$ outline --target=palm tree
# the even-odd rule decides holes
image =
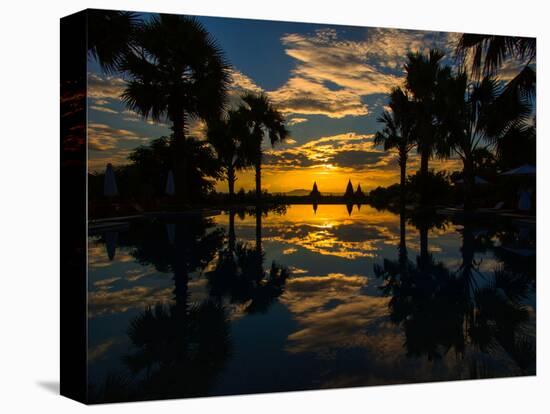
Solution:
[[[428,55],[417,52],[408,54],[408,61],[405,66],[406,74],[405,87],[410,94],[414,104],[412,108],[415,116],[415,125],[414,132],[417,145],[417,150],[421,157],[420,169],[422,182],[426,183],[429,170],[429,161],[435,154],[445,158],[448,154],[448,149],[441,138],[441,132],[435,114],[441,98],[441,91],[440,84],[451,75],[451,69],[447,66],[441,67],[441,61],[445,55],[437,50],[430,50]],[[426,205],[428,194],[427,185],[423,184],[421,197],[422,204]]]
[[[150,144],[138,147],[129,154],[128,158],[132,163],[124,169],[135,179],[125,181],[125,188],[130,186],[132,194],[139,194],[144,188],[151,187],[157,196],[165,195],[167,177],[172,167],[172,159],[173,138],[161,137],[150,142]],[[187,160],[185,174],[187,181],[194,189],[193,198],[201,198],[214,189],[214,181],[221,177],[216,156],[210,145],[203,141],[188,137],[186,141],[186,150]]]
[[[495,78],[485,76],[481,81],[468,82],[467,75],[463,73],[448,80],[445,90],[445,104],[440,106],[442,110],[440,114],[444,124],[449,131],[449,143],[452,149],[461,159],[463,163],[464,185],[464,210],[470,210],[472,206],[475,175],[474,166],[476,151],[487,146],[498,146],[499,141],[508,134],[510,130],[523,127],[531,111],[527,98],[516,96],[512,99]]]
[[[171,398],[206,395],[213,385],[231,354],[232,346],[229,328],[229,320],[226,310],[215,301],[207,300],[182,308],[179,304],[165,305],[160,303],[146,309],[131,320],[128,330],[128,337],[131,343],[130,352],[122,357],[122,361],[136,379],[130,387],[137,395],[136,399],[148,399]],[[104,399],[104,403],[110,400]]]
[[[414,134],[414,116],[413,105],[407,92],[399,88],[394,88],[391,93],[389,104],[390,111],[385,111],[377,120],[385,125],[383,130],[376,133],[374,140],[375,145],[383,145],[385,151],[396,149],[398,154],[398,162],[400,169],[400,183],[401,205],[405,205],[406,165],[407,167],[408,153],[415,147]]]
[[[263,154],[262,143],[266,135],[267,135],[272,146],[284,141],[287,137],[289,133],[286,127],[283,114],[277,110],[267,96],[263,93],[258,94],[252,93],[248,93],[242,96],[244,103],[239,110],[243,113],[247,120],[249,125],[250,133],[243,145],[243,149],[250,155],[250,160],[255,168],[256,194],[257,199],[261,200],[261,169]]]
[[[150,118],[157,123],[167,119],[172,124],[173,138],[173,162],[176,179],[176,192],[181,199],[188,195],[187,181],[185,175],[187,159],[186,142],[186,126],[189,118],[211,119],[219,116],[224,108],[227,90],[230,78],[229,67],[221,49],[200,22],[194,18],[182,16],[160,14],[144,23],[136,33],[134,51],[125,55],[120,68],[131,77],[122,95],[127,107],[145,118]]]
[[[224,177],[227,181],[230,201],[234,199],[234,189],[237,171],[246,167],[250,164],[244,151],[245,146],[240,145],[246,137],[248,133],[242,111],[230,110],[225,118],[209,120],[207,127],[207,140],[214,148],[221,166]]]
[[[536,165],[536,118],[534,117],[525,125],[512,128],[497,142],[496,154],[499,167],[504,170],[508,170],[524,164]]]
[[[88,22],[88,35],[87,39],[89,55],[94,58],[105,72],[116,72],[123,60],[123,56],[128,53],[132,48],[134,35],[139,23],[139,19],[137,14],[133,12],[102,10],[88,10],[87,14]]]
[[[531,96],[535,94],[536,80],[536,75],[534,70],[530,66],[536,57],[536,38],[509,36],[488,35],[474,34],[463,34],[461,37],[456,49],[457,59],[464,64],[469,56],[471,59],[471,76],[478,79],[482,76],[494,76],[506,61],[512,59],[523,63],[523,67],[513,79],[507,84],[507,88],[512,89],[518,89],[523,93]]]

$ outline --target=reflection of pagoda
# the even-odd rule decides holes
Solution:
[[[317,209],[318,205],[317,202],[321,195],[321,194],[318,189],[316,182],[314,182],[312,190],[310,193],[310,198],[311,198],[313,202],[313,206],[314,214],[316,214]]]
[[[310,193],[310,197],[313,198],[318,198],[322,195],[321,194],[318,189],[316,182],[314,182],[312,190]]]
[[[346,190],[344,194],[344,198],[349,199],[353,198],[354,196],[354,192],[351,180],[349,180],[347,185]]]

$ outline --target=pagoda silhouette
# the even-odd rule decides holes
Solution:
[[[316,182],[314,182],[313,187],[310,193],[310,197],[313,198],[318,198],[322,195],[321,194],[318,189]]]
[[[344,198],[351,200],[354,196],[354,192],[351,180],[349,180],[347,185],[346,190],[344,194]]]
[[[313,209],[315,215],[318,207],[318,200],[321,196],[321,194],[318,189],[316,182],[314,182],[312,190],[310,193],[310,198],[312,199],[313,203]]]

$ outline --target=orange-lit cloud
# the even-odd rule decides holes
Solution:
[[[294,117],[290,119],[289,119],[287,123],[288,126],[293,126],[302,123],[307,122],[307,118]]]
[[[88,125],[88,147],[90,151],[105,151],[114,149],[120,141],[136,141],[140,143],[148,142],[148,139],[140,136],[134,132],[126,129],[117,129],[105,124],[92,123]]]
[[[455,33],[446,33],[369,28],[363,37],[346,38],[345,29],[321,29],[311,33],[286,33],[280,40],[286,54],[295,64],[280,87],[269,90],[262,87],[251,77],[237,68],[231,69],[231,85],[229,89],[229,106],[240,104],[239,96],[246,92],[265,92],[286,116],[292,135],[283,146],[266,152],[262,186],[270,192],[283,192],[301,188],[310,190],[315,180],[321,192],[341,193],[350,178],[354,185],[361,184],[364,191],[398,182],[399,176],[395,154],[383,151],[372,144],[372,135],[352,132],[357,125],[341,128],[351,132],[332,136],[320,136],[323,132],[317,131],[304,144],[304,138],[293,134],[301,130],[315,131],[315,116],[323,116],[342,123],[351,118],[375,116],[377,109],[387,104],[385,96],[393,86],[401,84],[404,78],[403,66],[408,52],[439,48],[450,56],[460,35]],[[93,115],[101,116],[101,121],[90,124],[90,170],[103,169],[108,161],[116,165],[126,164],[129,152],[138,146],[167,133],[168,122],[156,123],[122,107],[120,97],[125,85],[125,80],[117,76],[88,73],[90,107]],[[204,121],[188,119],[188,135],[204,140]],[[253,171],[239,171],[237,188],[253,189],[254,185]],[[460,163],[455,160],[431,162],[433,169],[461,169]],[[407,171],[412,174],[418,167],[419,161],[416,154],[411,152]],[[110,117],[118,117],[123,123],[115,128],[110,126]],[[215,187],[220,191],[227,191],[227,184],[219,181]],[[516,67],[506,68],[506,76],[511,75]]]
[[[118,100],[125,87],[125,81],[120,77],[108,75],[101,75],[94,73],[88,73],[88,97],[98,100],[102,103],[106,103],[108,99]]]

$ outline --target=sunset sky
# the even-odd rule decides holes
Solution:
[[[376,120],[386,104],[389,90],[393,86],[402,84],[404,76],[403,67],[407,52],[437,48],[447,53],[446,63],[454,64],[452,52],[459,33],[430,32],[234,19],[201,17],[199,19],[219,43],[233,67],[233,83],[230,100],[235,104],[237,95],[245,90],[265,91],[286,117],[291,137],[287,142],[272,149],[267,147],[262,186],[270,192],[283,192],[298,189],[311,189],[315,180],[321,192],[343,192],[349,178],[365,190],[399,181],[395,155],[373,145],[373,135],[380,127]],[[89,136],[89,165],[91,171],[101,171],[109,161],[118,166],[127,163],[126,157],[131,150],[161,136],[171,134],[168,125],[145,121],[124,107],[119,98],[125,81],[117,75],[104,75],[94,61],[90,59],[88,70],[89,104],[88,120]],[[252,170],[239,173],[236,189],[253,189]],[[189,134],[199,137],[203,135],[201,122],[193,121]],[[409,163],[410,172],[419,167],[415,153]],[[449,160],[444,167],[449,169],[461,167],[457,160]],[[216,187],[218,191],[227,191],[226,182],[219,182]],[[437,169],[443,166],[441,161],[433,161],[432,166]],[[506,67],[500,78],[507,75]]]

